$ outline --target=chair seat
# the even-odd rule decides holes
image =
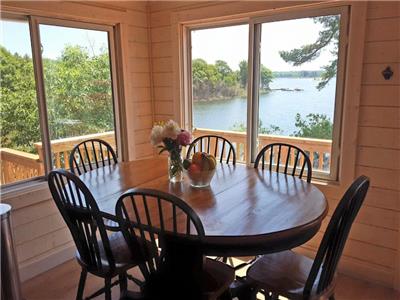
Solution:
[[[117,231],[109,236],[110,246],[115,262],[115,270],[111,270],[107,258],[102,242],[98,241],[99,245],[99,249],[102,266],[100,268],[96,266],[87,265],[85,261],[81,257],[78,251],[76,253],[76,258],[80,264],[84,267],[91,273],[95,274],[99,276],[106,276],[118,274],[138,265],[141,261],[134,257],[132,257],[131,252],[128,246],[122,233]],[[155,248],[154,251],[158,251]]]
[[[234,281],[235,273],[233,268],[225,264],[215,260],[206,258],[204,265],[204,275],[203,279],[204,293],[207,297],[208,294],[212,299],[212,296],[221,294],[229,288],[230,284]]]
[[[284,251],[277,253],[264,255],[255,262],[247,271],[247,278],[250,283],[255,285],[260,289],[278,294],[291,299],[303,299],[303,291],[313,263],[313,260],[303,255],[297,254],[292,251]],[[316,291],[316,286],[314,286],[313,291]],[[316,281],[318,283],[318,276]]]

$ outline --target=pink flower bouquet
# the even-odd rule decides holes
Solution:
[[[174,120],[170,120],[166,123],[156,124],[153,128],[151,134],[151,143],[160,149],[159,154],[165,151],[169,151],[169,177],[172,182],[177,182],[182,180],[183,176],[183,170],[181,154],[182,146],[188,146],[191,142],[191,136],[190,132],[180,128],[178,124]]]

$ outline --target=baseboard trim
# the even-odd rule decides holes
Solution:
[[[76,248],[73,243],[68,243],[50,251],[44,254],[38,256],[33,259],[26,262],[22,262],[19,267],[20,277],[21,283],[32,278],[57,266],[73,258],[75,254]]]

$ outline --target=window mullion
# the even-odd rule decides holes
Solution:
[[[108,36],[108,46],[109,52],[110,70],[112,90],[112,96],[114,115],[114,129],[115,141],[117,149],[118,157],[120,157],[122,161],[128,161],[128,150],[126,146],[127,145],[123,145],[123,140],[127,140],[127,138],[122,139],[122,136],[127,137],[126,126],[126,121],[122,113],[121,107],[123,107],[123,102],[120,100],[123,94],[123,90],[119,89],[117,82],[123,82],[123,79],[121,78],[121,74],[118,74],[117,69],[117,62],[115,45],[115,35],[114,28],[107,30]]]
[[[246,160],[248,164],[253,163],[257,154],[258,125],[259,95],[260,69],[260,53],[261,31],[261,24],[255,24],[250,22],[249,40],[248,79],[248,102],[247,125],[247,155]]]
[[[50,139],[48,124],[47,110],[45,92],[42,58],[41,53],[41,45],[40,40],[39,25],[35,17],[30,16],[29,21],[31,40],[33,64],[36,86],[38,105],[40,124],[41,133],[42,141],[42,153],[39,152],[39,158],[43,161],[44,165],[45,172],[46,176],[52,168],[51,150]]]
[[[185,128],[191,131],[193,130],[193,100],[192,93],[193,95],[192,76],[192,48],[191,29],[186,29],[182,28],[183,32],[182,33],[184,37],[184,46],[186,51],[183,51],[182,55],[184,62],[186,66],[185,70],[188,70],[182,74],[185,83],[184,90],[184,98],[188,100],[184,102],[183,111],[185,115],[181,117],[183,121]]]

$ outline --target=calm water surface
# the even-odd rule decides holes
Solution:
[[[289,135],[296,131],[295,122],[296,113],[300,113],[304,119],[308,113],[316,113],[325,114],[333,120],[336,82],[333,79],[325,88],[320,91],[316,90],[317,81],[311,78],[276,78],[270,85],[272,89],[285,88],[293,89],[298,88],[303,91],[288,91],[274,90],[266,94],[260,96],[259,114],[264,127],[270,127],[270,125],[279,126],[283,135]],[[194,105],[193,117],[194,127],[213,129],[231,130],[235,123],[241,123],[246,124],[247,106],[247,102],[246,98],[235,98],[233,99],[207,102],[195,102]]]

